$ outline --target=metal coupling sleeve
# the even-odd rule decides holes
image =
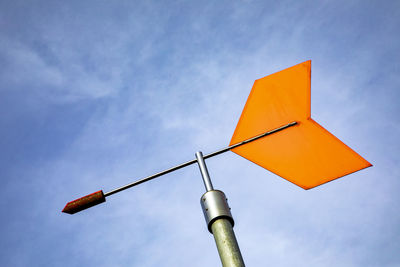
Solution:
[[[234,224],[234,221],[230,211],[230,208],[227,202],[227,198],[223,192],[219,190],[211,190],[202,195],[201,200],[201,204],[207,225],[209,232],[212,233],[211,225],[218,219],[223,218],[228,220],[231,224],[233,228]]]

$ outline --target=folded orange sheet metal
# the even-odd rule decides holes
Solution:
[[[233,152],[245,158],[295,184],[305,189],[309,189],[370,166],[371,164],[329,132],[311,118],[311,61],[307,61],[255,81],[230,143],[232,145],[294,121],[298,122],[297,125],[274,134],[239,147],[232,149]]]

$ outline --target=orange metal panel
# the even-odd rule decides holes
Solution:
[[[372,165],[358,154],[321,126],[311,118],[310,110],[311,86],[311,61],[307,61],[255,81],[230,143],[232,145],[296,120],[297,125],[266,137],[236,148],[232,149],[233,152],[247,159],[293,183],[305,189],[309,189]]]

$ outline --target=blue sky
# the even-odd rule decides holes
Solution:
[[[211,152],[228,144],[254,80],[307,60],[312,59],[312,117],[373,164],[373,167],[311,190],[305,191],[230,152],[208,160],[207,164],[214,186],[227,194],[236,223],[235,231],[247,266],[400,266],[399,158],[399,123],[400,1],[56,1],[0,1],[0,140],[1,218],[0,264],[6,266],[218,266],[220,262],[212,236],[208,233],[199,202],[204,190],[198,166],[191,166],[108,198],[106,203],[72,216],[60,212],[66,202],[101,189],[107,191],[193,158],[196,151]]]

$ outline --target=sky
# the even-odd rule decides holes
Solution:
[[[107,191],[194,158],[195,151],[209,153],[228,145],[254,80],[308,60],[312,60],[312,118],[360,154],[375,166],[307,191],[230,152],[206,160],[214,187],[223,190],[228,197],[235,223],[234,228],[246,266],[400,266],[400,173],[399,168],[400,104],[400,2],[363,0],[309,1],[100,1],[4,1],[0,2],[0,147],[1,215],[0,266],[221,266],[212,234],[208,233],[199,200],[205,191],[197,165],[193,165],[107,198],[107,202],[74,215],[60,213],[67,202],[99,190]]]

